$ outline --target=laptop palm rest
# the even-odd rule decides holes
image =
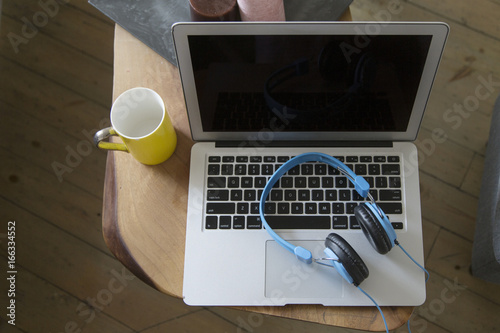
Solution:
[[[266,270],[265,297],[274,300],[276,304],[282,303],[281,299],[291,300],[291,303],[296,303],[292,300],[297,298],[297,303],[304,303],[304,298],[340,298],[344,296],[344,282],[342,278],[333,267],[322,266],[316,263],[308,264],[299,261],[294,255],[283,248],[276,241],[266,241]],[[311,251],[314,258],[324,258],[324,241],[294,241],[294,245],[301,246]],[[328,264],[331,262],[323,261]]]

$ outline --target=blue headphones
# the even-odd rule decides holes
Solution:
[[[359,204],[354,210],[355,216],[368,240],[377,252],[385,254],[391,250],[395,245],[399,245],[394,229],[383,211],[375,202],[369,192],[370,186],[363,177],[357,175],[344,164],[337,159],[322,153],[305,153],[291,159],[285,163],[275,172],[266,185],[261,196],[259,207],[261,220],[266,230],[276,242],[296,256],[301,261],[310,264],[314,261],[321,264],[320,260],[329,260],[342,277],[352,284],[357,286],[370,275],[368,269],[360,257],[344,238],[334,233],[329,234],[325,241],[326,248],[324,252],[327,258],[313,259],[310,251],[302,247],[293,245],[282,238],[270,227],[265,218],[264,213],[265,202],[272,188],[285,173],[296,166],[308,162],[323,162],[333,167],[348,178],[359,195],[371,201]]]

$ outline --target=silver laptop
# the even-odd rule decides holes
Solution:
[[[448,26],[443,23],[309,22],[253,23],[178,23],[173,26],[173,35],[193,140],[197,141],[191,152],[183,295],[189,305],[266,306],[293,304],[322,304],[326,306],[358,306],[373,305],[371,301],[330,267],[303,263],[273,240],[263,226],[259,216],[258,201],[266,182],[278,167],[295,156],[305,152],[322,152],[337,158],[366,179],[371,186],[371,192],[392,223],[399,241],[418,263],[424,264],[417,152],[414,144],[431,90],[448,32]],[[347,179],[330,167],[319,163],[308,163],[290,170],[272,190],[266,205],[266,220],[281,237],[312,252],[315,257],[324,257],[325,239],[332,232],[339,234],[354,248],[369,269],[369,276],[361,285],[381,306],[415,306],[425,302],[425,274],[396,247],[385,255],[378,254],[366,239],[352,212],[361,201]]]

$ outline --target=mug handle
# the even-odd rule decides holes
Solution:
[[[125,144],[121,143],[117,143],[102,141],[112,136],[118,136],[118,135],[115,130],[111,127],[107,127],[96,132],[94,136],[94,143],[97,147],[101,149],[112,150],[116,150],[121,151],[128,152],[128,150]]]

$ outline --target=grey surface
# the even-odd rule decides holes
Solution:
[[[190,21],[189,0],[88,0],[91,4],[167,60],[176,65],[175,53],[171,33],[172,23]],[[353,0],[284,0],[287,21],[330,21],[338,19]]]
[[[489,137],[484,166],[477,214],[472,256],[472,269],[473,275],[488,281],[496,283],[500,283],[500,96],[496,102],[492,117]]]

